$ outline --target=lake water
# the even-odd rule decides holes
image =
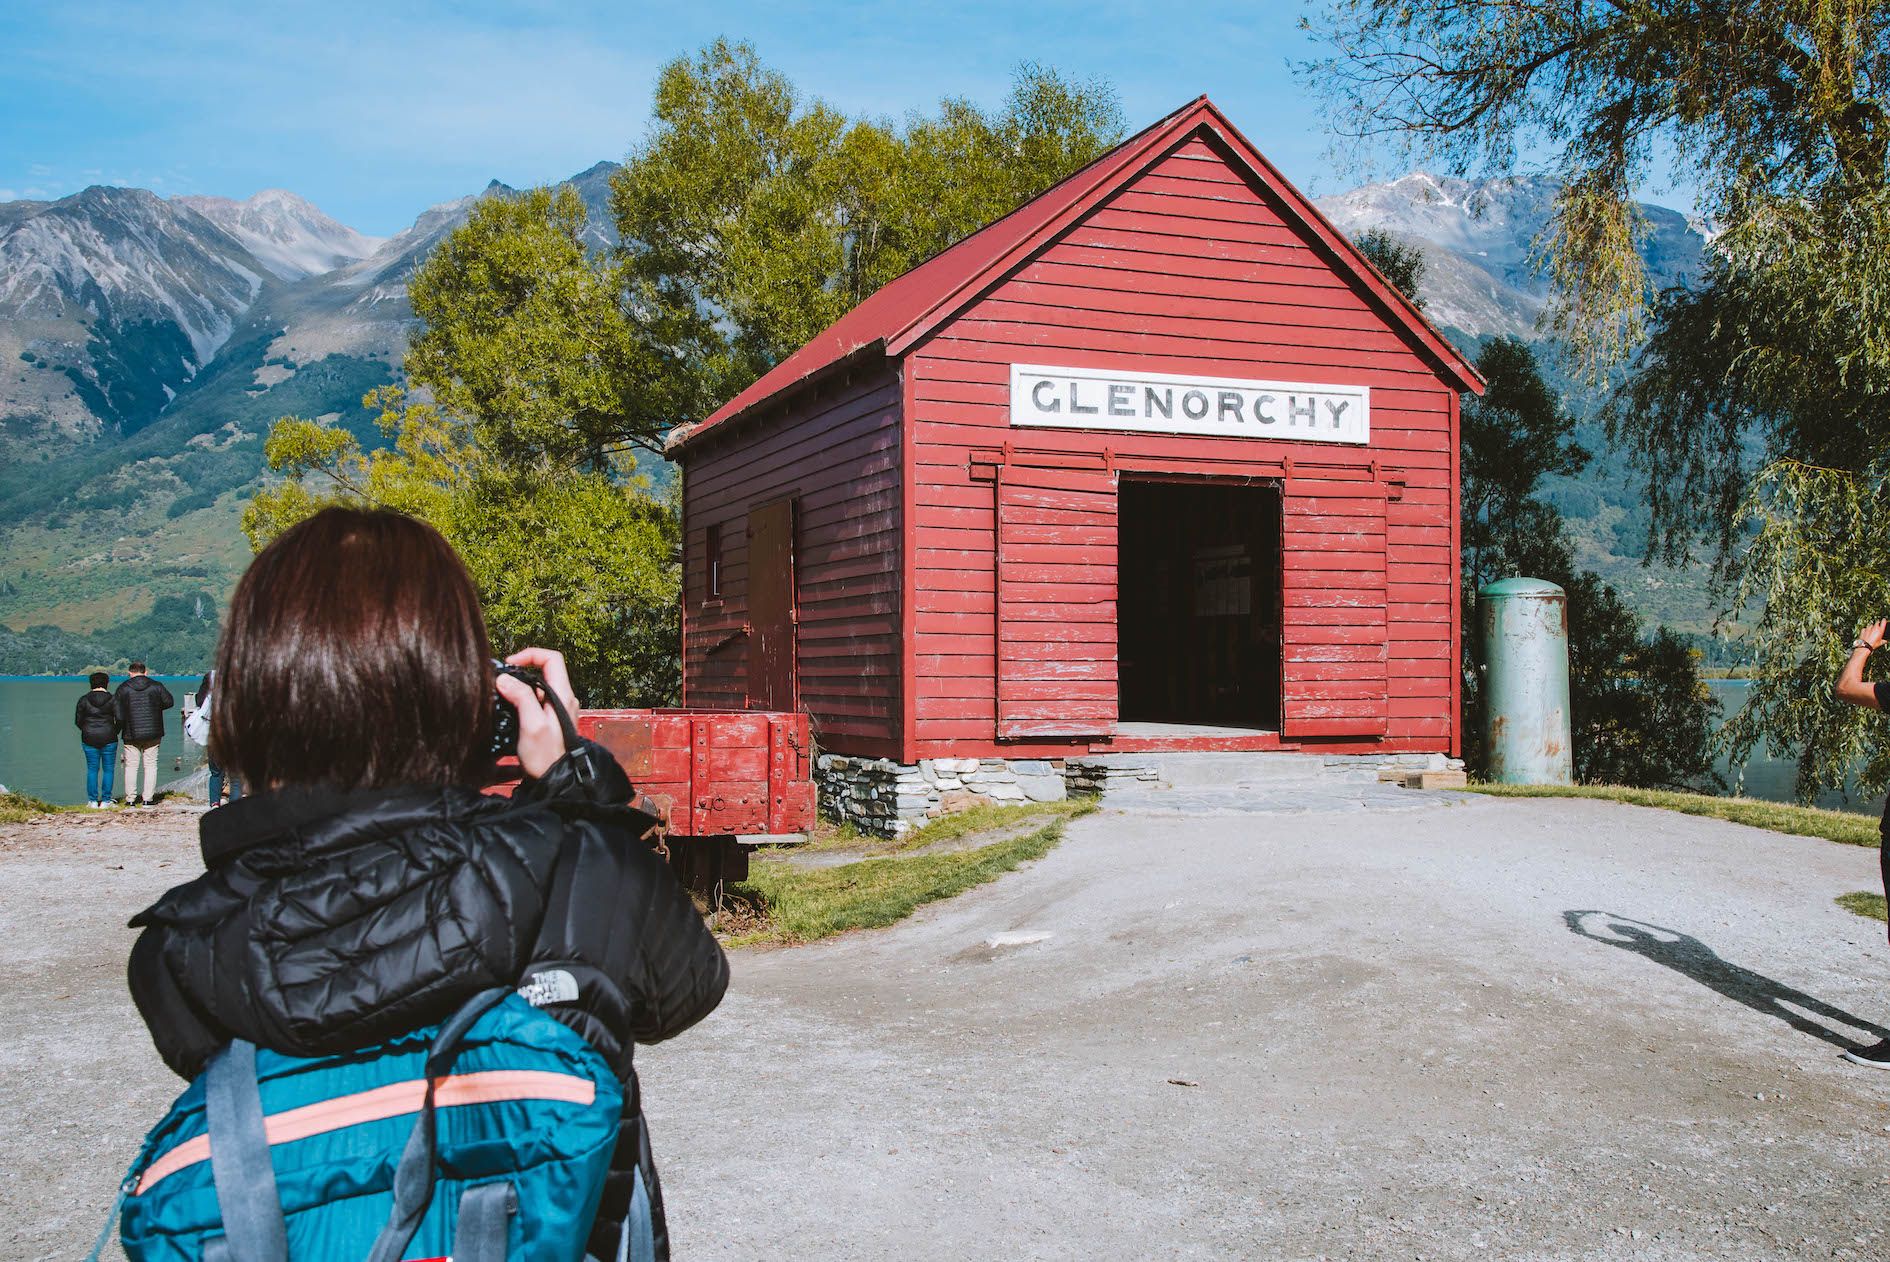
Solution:
[[[1796,774],[1796,759],[1775,757],[1770,749],[1760,749],[1746,766],[1742,791],[1744,796],[1789,803],[1795,801],[1793,790]],[[1882,797],[1858,794],[1852,784],[1849,792],[1830,790],[1819,794],[1813,801],[1819,806],[1878,814],[1884,806]],[[1725,717],[1729,717],[1744,704],[1751,681],[1743,680],[1714,679],[1706,681],[1715,698],[1720,701]],[[1737,783],[1733,770],[1723,757],[1717,763],[1715,768],[1730,786]]]
[[[86,689],[85,678],[0,677],[0,784],[54,803],[75,804],[84,801],[84,759],[72,717],[75,701]],[[166,734],[161,744],[160,783],[191,773],[204,761],[204,750],[183,740],[181,710],[184,693],[196,689],[199,676],[162,677],[180,707],[166,713]],[[1746,768],[1743,791],[1748,797],[1791,802],[1795,763],[1763,751]],[[1729,716],[1744,702],[1747,680],[1711,680],[1709,686]],[[1831,791],[1819,797],[1817,804],[1876,813],[1883,803],[1877,799]],[[1723,760],[1718,769],[1730,784],[1735,779]],[[122,796],[122,757],[116,782]]]
[[[57,804],[79,804],[85,800],[85,760],[73,716],[75,704],[88,687],[85,677],[32,677],[0,676],[0,785]],[[201,676],[157,676],[171,692],[178,705],[165,713],[165,734],[160,744],[159,784],[190,774],[204,762],[204,750],[183,740],[181,715],[185,692],[195,692]],[[122,750],[114,779],[115,793],[124,796]],[[113,689],[124,677],[113,676]]]

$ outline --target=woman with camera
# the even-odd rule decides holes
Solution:
[[[615,1157],[588,1250],[615,1259],[639,1173],[654,1224],[657,1257],[668,1256],[660,1196],[632,1069],[632,1046],[676,1036],[715,1009],[729,980],[725,956],[661,858],[629,828],[631,785],[610,754],[586,740],[570,746],[555,704],[513,673],[496,673],[471,579],[448,543],[430,527],[395,513],[329,508],[286,532],[259,554],[236,588],[218,651],[210,750],[251,792],[201,820],[202,877],[173,889],[131,922],[144,928],[130,958],[130,990],[167,1065],[190,1078],[232,1037],[299,1057],[345,1053],[446,1019],[472,996],[494,987],[517,988],[601,1051],[626,1083]],[[517,710],[517,753],[524,780],[508,800],[479,792],[491,775],[495,692]],[[574,717],[578,708],[560,654],[532,647],[507,662],[541,672],[545,689]]]

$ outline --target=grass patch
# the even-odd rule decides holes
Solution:
[[[1890,909],[1886,905],[1886,899],[1884,895],[1862,891],[1839,896],[1835,901],[1839,905],[1858,915],[1880,921],[1890,920]]]
[[[804,943],[847,931],[892,925],[925,904],[955,896],[1047,854],[1060,841],[1067,820],[1096,809],[1089,801],[1058,805],[1055,816],[1031,832],[974,849],[939,853],[894,853],[822,869],[803,869],[777,859],[755,858],[749,880],[730,887],[729,896],[753,910],[726,941],[728,946]],[[931,833],[926,842],[949,839]],[[964,836],[975,830],[966,827],[953,836]]]
[[[1470,784],[1469,791],[1504,797],[1565,797],[1601,799],[1719,819],[1788,834],[1816,837],[1844,844],[1873,848],[1880,847],[1879,819],[1874,815],[1761,801],[1748,798],[1732,798],[1692,793],[1601,785],[1533,786]]]
[[[29,795],[10,792],[0,793],[0,824],[10,824],[24,822],[38,815],[87,809],[80,807],[54,805]]]

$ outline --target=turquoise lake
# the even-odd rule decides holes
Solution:
[[[86,677],[0,677],[0,785],[58,804],[78,804],[85,800],[85,760],[73,718],[76,702],[87,690]],[[159,785],[193,772],[204,760],[204,750],[183,740],[181,711],[186,693],[195,691],[202,677],[192,676],[158,676],[175,698],[178,706],[165,713],[165,734],[160,745]],[[115,793],[123,797],[123,754],[114,777]],[[111,687],[115,688],[124,678],[114,674]]]

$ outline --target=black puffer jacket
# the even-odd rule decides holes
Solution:
[[[174,706],[174,699],[162,683],[144,675],[134,675],[120,685],[114,697],[123,738],[127,743],[143,745],[160,741],[164,734],[163,711]]]
[[[578,981],[578,999],[545,1008],[602,1051],[626,1082],[624,1121],[590,1251],[612,1259],[639,1162],[655,1209],[659,1257],[667,1257],[666,1232],[632,1067],[633,1042],[656,1042],[682,1032],[714,1009],[728,984],[727,960],[679,884],[638,833],[648,818],[628,807],[632,789],[617,763],[588,741],[506,800],[460,788],[363,791],[291,790],[248,797],[205,816],[200,827],[206,874],[172,890],[130,922],[144,929],[129,960],[130,991],[166,1064],[188,1078],[232,1035],[296,1056],[348,1051],[443,1019],[482,988],[519,985],[545,968],[563,969]]]
[[[79,730],[83,744],[101,749],[117,740],[120,727],[115,700],[112,694],[102,689],[87,691],[79,698],[75,708],[75,725]]]

